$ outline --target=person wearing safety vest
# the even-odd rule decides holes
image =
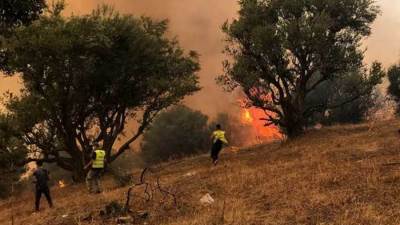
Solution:
[[[90,169],[86,177],[86,181],[87,187],[90,193],[101,193],[100,186],[100,178],[105,166],[106,152],[100,148],[99,147],[98,145],[94,145],[95,149],[92,154],[92,158],[90,162],[86,165],[85,169]]]
[[[221,151],[224,144],[227,145],[228,143],[228,142],[225,136],[225,131],[223,131],[220,124],[217,124],[216,126],[216,130],[212,133],[212,137],[211,137],[213,144],[212,143],[211,156],[214,166],[215,165],[218,163],[218,158],[220,151]]]

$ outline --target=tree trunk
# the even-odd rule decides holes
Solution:
[[[85,169],[85,164],[83,158],[84,158],[83,153],[80,155],[76,155],[76,156],[73,163],[73,168],[72,172],[73,180],[76,182],[84,182],[85,180],[87,171]]]
[[[72,172],[72,177],[74,182],[84,182],[86,177],[86,172],[87,172],[83,167],[83,166],[81,167],[75,166],[73,171]]]
[[[304,100],[305,96],[303,92],[298,92],[297,97],[293,102],[284,102],[282,105],[284,118],[282,118],[284,122],[284,127],[288,138],[291,139],[301,136],[304,132],[304,128],[306,124],[306,120],[304,117]]]
[[[286,127],[286,134],[289,139],[292,139],[301,136],[304,132],[304,123],[303,123],[299,121],[293,122],[295,121],[288,123]]]

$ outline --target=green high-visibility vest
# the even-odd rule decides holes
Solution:
[[[96,157],[94,161],[93,160],[92,168],[94,168],[99,169],[104,168],[105,157],[106,153],[104,150],[96,150],[94,151],[96,155]]]

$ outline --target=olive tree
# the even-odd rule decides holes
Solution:
[[[336,123],[358,123],[363,121],[372,108],[376,107],[379,101],[379,94],[377,86],[374,85],[381,82],[381,78],[386,75],[379,63],[374,63],[369,71],[365,68],[349,72],[335,79],[328,80],[322,83],[309,94],[306,99],[306,107],[313,107],[312,114],[307,116],[310,125],[317,123],[329,124]],[[378,80],[372,80],[373,76]]]
[[[186,96],[199,90],[197,71],[199,70],[197,54],[192,51],[187,53],[179,47],[177,40],[166,38],[167,21],[156,21],[146,17],[137,18],[131,15],[122,15],[105,6],[83,16],[62,17],[60,6],[50,14],[43,16],[30,26],[19,28],[14,36],[7,41],[10,54],[6,73],[21,75],[24,86],[21,96],[10,98],[7,104],[9,115],[17,124],[20,135],[28,146],[37,151],[43,161],[55,163],[62,168],[73,172],[76,179],[82,178],[85,174],[84,165],[91,159],[92,147],[95,143],[100,143],[106,152],[107,163],[111,163],[128,149],[130,145],[138,139],[160,111],[177,103]],[[126,126],[128,121],[133,124],[134,130],[128,130]],[[121,137],[121,144],[116,144]],[[37,160],[36,157],[27,160]]]
[[[331,80],[344,75],[349,71],[358,69],[362,67],[363,51],[360,47],[362,39],[371,34],[371,24],[376,18],[379,11],[373,0],[239,0],[240,7],[238,19],[224,23],[223,30],[227,36],[227,45],[226,49],[229,59],[224,62],[225,73],[217,79],[228,91],[238,87],[246,94],[248,104],[266,111],[266,125],[273,124],[278,125],[289,138],[298,136],[302,134],[308,118],[315,110],[319,110],[319,106],[306,106],[306,98],[314,90],[327,80]],[[369,85],[374,85],[381,80],[372,74]],[[356,96],[351,96],[343,102],[356,98]],[[357,91],[355,95],[365,94]],[[332,106],[342,103],[336,102]]]
[[[16,164],[24,158],[26,150],[23,142],[18,137],[15,131],[13,121],[5,114],[0,112],[0,197],[8,197],[8,195],[11,190],[11,183],[18,179],[19,174],[14,170]],[[5,68],[7,57],[7,49],[4,42],[4,39],[10,36],[17,27],[28,25],[38,18],[43,12],[46,7],[45,0],[2,0],[0,3],[0,68]]]

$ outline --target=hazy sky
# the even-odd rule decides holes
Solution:
[[[386,66],[400,61],[400,0],[379,0],[377,1],[381,8],[382,12],[375,22],[373,28],[372,35],[366,40],[366,44],[367,50],[365,59],[367,63],[377,60],[381,62]]]
[[[236,0],[66,0],[67,5],[66,16],[72,13],[77,14],[84,14],[88,13],[98,5],[104,3],[113,5],[115,9],[123,13],[130,13],[136,15],[145,15],[157,18],[167,18],[170,22],[170,36],[177,36],[182,46],[186,49],[195,50],[199,52],[201,56],[202,69],[200,73],[203,90],[186,100],[192,107],[203,111],[211,115],[225,110],[235,104],[235,97],[221,91],[221,88],[215,85],[214,79],[216,75],[221,74],[221,63],[225,56],[221,52],[224,45],[222,41],[224,37],[219,29],[225,20],[234,18],[237,10]],[[400,61],[400,0],[378,0],[377,3],[381,6],[382,14],[376,21],[373,26],[373,35],[364,43],[367,48],[365,62],[368,63],[377,60],[383,62],[385,66]],[[18,82],[14,79],[2,79],[0,82],[0,92],[9,89],[13,90],[18,89]]]
[[[210,115],[214,115],[219,112],[236,103],[236,98],[223,92],[221,88],[217,87],[214,80],[217,75],[221,74],[223,56],[222,52],[223,46],[223,35],[220,29],[225,20],[234,18],[237,8],[236,0],[87,0],[83,1],[79,0],[68,0],[68,13],[72,12],[80,14],[89,12],[99,4],[105,3],[113,5],[115,9],[123,13],[131,13],[135,15],[144,15],[159,19],[168,19],[170,22],[170,36],[177,36],[182,47],[188,50],[194,50],[199,52],[202,69],[200,73],[202,90],[192,97],[188,98],[184,101],[192,107],[205,112]]]

